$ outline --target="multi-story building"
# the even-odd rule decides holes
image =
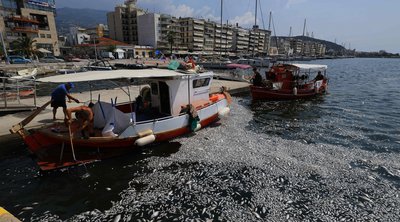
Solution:
[[[204,24],[204,44],[203,51],[208,54],[209,54],[214,50],[215,32],[215,22],[207,21],[205,21]]]
[[[192,18],[183,18],[179,20],[180,25],[182,33],[183,41],[187,46],[188,50],[193,52],[198,51],[203,51],[204,45],[204,27],[205,21],[203,20]]]
[[[184,31],[180,23],[179,19],[175,17],[170,15],[163,14],[160,16],[159,33],[159,38],[157,42],[157,48],[165,52],[171,52],[175,53],[182,52],[187,52],[188,48],[187,43],[184,42]]]
[[[114,12],[108,13],[108,23],[111,38],[120,41],[130,44],[139,45],[151,46],[166,53],[187,54],[190,52],[198,52],[202,54],[210,54],[214,53],[227,54],[231,52],[253,53],[262,55],[267,53],[269,45],[270,31],[260,29],[256,27],[250,30],[237,27],[233,29],[232,25],[225,24],[188,17],[184,18],[177,18],[170,15],[150,13],[147,13],[136,7],[136,0],[126,0],[124,5],[120,5],[116,7]]]
[[[232,50],[235,52],[243,53],[245,54],[249,53],[249,52],[250,33],[248,29],[245,29],[238,26],[238,23],[235,28],[233,30],[233,46]]]
[[[298,39],[292,38],[288,41],[290,41],[290,48],[293,49],[293,54],[297,55],[301,55],[303,51],[303,41]]]
[[[138,44],[142,46],[150,46],[155,48],[156,47],[161,35],[160,19],[161,15],[154,13],[149,13],[142,15],[138,16],[137,20],[138,32]]]
[[[270,37],[271,31],[267,30],[259,29],[257,26],[252,28],[249,32],[249,53],[253,54],[253,55],[257,54],[261,55],[266,53],[267,55],[270,42]]]
[[[144,10],[137,8],[136,5],[137,0],[125,0],[125,4],[116,6],[114,12],[109,12],[107,15],[108,23],[110,34],[110,38],[123,42],[134,45],[138,45],[138,25],[137,20],[138,16],[145,14]]]
[[[34,45],[37,50],[41,48],[50,51],[56,56],[60,54],[60,53],[54,15],[55,13],[55,0],[42,0],[38,1],[30,0],[0,0],[0,9],[1,13],[0,20],[0,32],[2,32],[6,47],[12,49],[13,45],[12,42],[22,37],[29,37],[35,40]]]

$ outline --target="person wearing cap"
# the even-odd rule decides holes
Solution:
[[[56,114],[58,107],[62,107],[63,109],[64,115],[64,119],[68,118],[67,117],[67,113],[66,98],[67,96],[69,100],[73,100],[77,103],[79,103],[79,100],[70,95],[70,89],[75,87],[72,83],[67,83],[59,85],[55,88],[51,94],[51,107],[53,107],[53,120],[57,119],[56,118]]]

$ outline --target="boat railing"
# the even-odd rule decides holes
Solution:
[[[31,78],[18,78],[6,77],[2,76],[4,77],[0,77],[0,111],[16,111],[31,110],[37,107],[36,95],[36,83],[35,79]]]

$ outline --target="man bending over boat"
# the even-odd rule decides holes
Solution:
[[[74,137],[79,137],[88,138],[94,134],[93,125],[94,116],[92,108],[95,105],[92,103],[90,103],[89,106],[80,106],[67,109],[67,117],[65,120],[66,124],[71,126],[71,131],[74,135]],[[72,120],[72,113],[75,113],[76,120]]]
[[[56,114],[58,107],[62,107],[63,108],[64,116],[64,120],[66,117],[67,108],[66,101],[66,97],[68,97],[69,101],[72,100],[73,100],[77,103],[79,103],[79,100],[73,97],[69,94],[72,87],[73,89],[74,87],[75,86],[71,83],[64,83],[66,84],[62,84],[56,87],[51,94],[51,107],[53,107],[53,120],[56,120]]]

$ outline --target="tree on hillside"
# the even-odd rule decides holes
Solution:
[[[37,50],[34,47],[34,43],[37,41],[29,37],[23,37],[18,39],[13,42],[14,50],[25,56],[30,57],[33,55],[37,54]]]

